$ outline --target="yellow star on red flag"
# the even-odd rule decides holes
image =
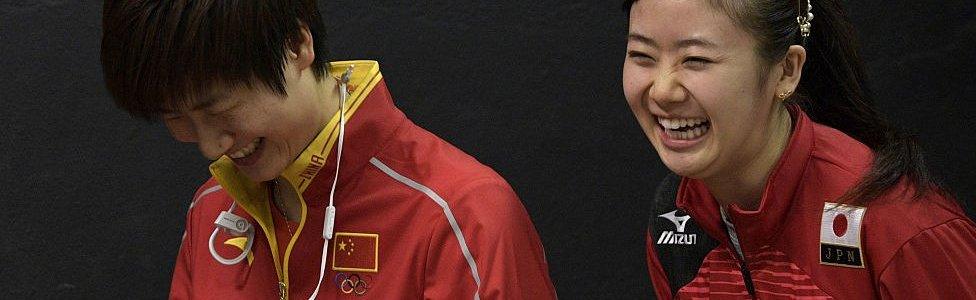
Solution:
[[[379,235],[371,233],[359,233],[337,232],[333,241],[332,266],[333,270],[339,271],[358,272],[378,272],[378,253],[379,249],[378,244]]]

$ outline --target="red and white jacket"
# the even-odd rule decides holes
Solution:
[[[336,75],[354,64],[346,113],[347,120],[343,153],[335,199],[336,213],[334,238],[330,241],[326,273],[317,299],[555,299],[541,242],[520,200],[503,178],[471,157],[408,120],[393,104],[376,61],[333,62],[331,72]],[[307,299],[316,287],[321,260],[323,220],[335,169],[334,145],[337,138],[338,113],[282,176],[301,194],[301,221],[278,227],[285,222],[270,204],[265,183],[253,183],[240,174],[226,157],[210,165],[213,178],[200,187],[187,216],[185,234],[174,271],[170,299]],[[256,227],[253,244],[246,260],[234,265],[222,265],[212,257],[208,245],[216,217],[235,200],[237,204],[234,213],[250,221]],[[228,259],[240,255],[248,239],[219,232],[213,244],[217,253]]]
[[[869,169],[874,155],[868,147],[839,131],[814,122],[801,110],[795,107],[790,109],[796,121],[789,143],[776,167],[771,171],[757,211],[744,210],[734,205],[726,209],[728,223],[722,219],[722,210],[704,184],[698,180],[683,178],[677,192],[676,211],[653,217],[657,219],[669,219],[675,225],[651,222],[667,230],[650,230],[647,242],[648,266],[656,294],[661,299],[741,299],[746,298],[769,299],[791,298],[820,299],[976,299],[976,227],[955,202],[936,193],[911,201],[913,187],[904,181],[880,198],[867,203],[866,207],[838,205],[833,202],[856,184]],[[694,252],[694,247],[713,247],[693,266],[689,261],[674,263],[677,251]],[[742,251],[740,256],[731,238],[734,234]],[[696,227],[707,236],[696,236]],[[681,272],[691,272],[696,275],[682,276]],[[687,278],[675,282],[675,277]]]

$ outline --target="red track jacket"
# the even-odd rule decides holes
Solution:
[[[976,299],[976,228],[956,203],[935,193],[918,200],[910,200],[913,188],[904,181],[881,198],[870,202],[864,207],[837,205],[833,202],[853,186],[867,171],[874,156],[869,148],[839,131],[813,122],[800,109],[792,108],[795,124],[788,146],[768,179],[757,211],[742,210],[734,205],[726,211],[731,227],[724,222],[718,204],[701,181],[684,178],[678,189],[676,205],[691,217],[690,221],[673,213],[659,216],[673,222],[676,230],[648,236],[647,255],[652,280],[658,298],[705,299],[772,299],[802,297],[808,299]],[[718,241],[718,245],[705,256],[693,279],[682,286],[670,286],[668,276],[677,273],[665,274],[660,257],[670,257],[658,250],[681,251],[680,243],[686,246],[703,245],[702,238],[686,231],[686,223],[695,223],[705,234]],[[729,226],[734,231],[744,256],[739,255],[730,239]]]
[[[461,151],[412,123],[395,107],[375,61],[333,62],[332,73],[337,74],[354,65],[346,114],[348,119],[335,203],[336,209],[335,236],[330,242],[326,273],[318,299],[555,299],[540,239],[519,199],[503,178]],[[307,299],[317,285],[321,258],[323,220],[335,169],[334,144],[337,138],[338,113],[293,164],[281,175],[302,195],[301,221],[289,227],[273,225],[285,222],[269,203],[265,183],[254,183],[241,175],[226,157],[210,165],[214,177],[199,189],[186,219],[186,231],[175,267],[170,299]],[[214,260],[207,246],[218,214],[236,201],[234,213],[247,219],[257,228],[250,254],[239,265],[223,265]],[[219,232],[213,245],[222,257],[233,258],[241,254],[247,239]]]

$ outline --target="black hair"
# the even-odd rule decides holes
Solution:
[[[242,0],[106,0],[103,9],[103,30],[101,58],[106,85],[117,105],[132,114],[147,119],[154,119],[167,110],[192,106],[194,97],[199,98],[216,86],[248,86],[261,83],[277,95],[285,95],[284,68],[287,50],[292,49],[302,41],[301,30],[307,27],[314,41],[315,58],[312,63],[312,70],[316,78],[322,79],[328,68],[324,26],[315,0],[284,0],[266,1]]]

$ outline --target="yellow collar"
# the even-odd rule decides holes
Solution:
[[[211,174],[231,197],[266,229],[271,228],[271,219],[266,184],[262,182],[254,182],[242,174],[227,156],[223,156],[209,166]],[[300,196],[304,192],[325,164],[338,137],[339,116],[337,112],[328,122],[324,128],[313,140],[291,165],[285,168],[280,177],[293,186]],[[334,62],[330,63],[330,74],[334,76],[341,76],[350,65],[354,67],[349,83],[350,94],[345,105],[345,117],[348,123],[353,117],[355,112],[367,97],[369,93],[382,79],[378,63],[374,61],[361,60]]]

